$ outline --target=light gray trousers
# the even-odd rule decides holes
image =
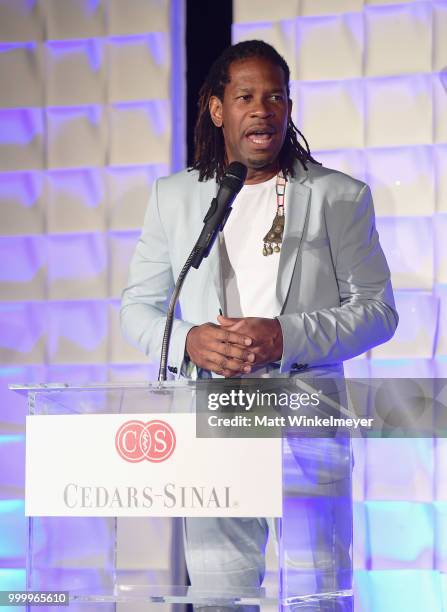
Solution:
[[[301,585],[300,567],[303,551],[300,547],[300,533],[305,527],[309,535],[308,539],[314,574],[314,588],[321,592],[350,588],[352,572],[350,550],[352,539],[351,464],[350,445],[348,441],[329,439],[290,439],[289,444],[293,457],[300,467],[300,476],[294,479],[295,497],[285,502],[281,531],[280,560],[282,567],[283,592],[305,594],[308,590],[300,593]],[[185,552],[188,571],[192,586],[198,589],[226,590],[235,591],[239,587],[261,587],[265,571],[265,551],[269,530],[269,521],[264,518],[186,518],[185,523]],[[347,600],[342,602],[323,602],[295,608],[308,612],[351,612],[352,602]],[[257,610],[257,606],[221,607],[215,606],[207,608],[216,612],[227,610],[250,612]]]

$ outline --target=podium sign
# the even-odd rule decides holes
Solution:
[[[286,427],[281,437],[239,436],[238,423],[202,433],[196,419],[209,413],[200,411],[210,381],[177,381],[164,383],[120,383],[81,385],[52,384],[15,386],[15,390],[27,396],[30,415],[27,420],[26,513],[29,517],[26,583],[27,591],[70,590],[70,606],[93,605],[99,610],[134,609],[151,603],[230,607],[276,604],[281,611],[307,607],[351,609],[352,587],[352,505],[351,490],[352,454],[350,438],[300,436]],[[276,539],[277,560],[267,556],[264,586],[224,588],[211,567],[210,580],[186,587],[183,548],[189,525],[195,528],[209,550],[220,550],[207,531],[207,524],[222,523],[222,534],[231,523],[237,527],[234,548],[259,534],[266,538],[267,527]],[[230,567],[233,553],[221,548],[223,566]],[[265,520],[277,516],[281,520]]]
[[[195,414],[139,413],[135,414],[34,415],[27,416],[26,455],[26,489],[25,510],[26,516],[85,516],[136,517],[140,516],[237,517],[278,517],[282,515],[282,457],[281,440],[277,438],[197,438]]]

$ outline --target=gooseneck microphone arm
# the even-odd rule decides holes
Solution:
[[[204,227],[194,247],[186,261],[179,275],[169,302],[162,344],[158,381],[162,382],[166,381],[167,371],[168,352],[174,317],[174,312],[183,283],[191,267],[198,269],[203,259],[208,256],[218,234],[223,228],[232,210],[231,206],[237,194],[243,186],[247,172],[247,167],[238,162],[233,162],[228,167],[223,176],[217,195],[212,201],[209,209],[204,219]]]
[[[193,260],[197,255],[196,248],[195,246],[191,253],[187,259],[180,273],[176,283],[168,305],[166,322],[164,332],[160,360],[158,380],[161,382],[166,381],[167,373],[167,364],[169,344],[172,331],[175,307],[185,278],[192,265]]]

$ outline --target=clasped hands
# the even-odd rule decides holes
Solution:
[[[240,318],[233,318],[218,316],[218,325],[211,323],[207,323],[191,328],[186,339],[186,352],[193,363],[197,366],[214,372],[225,377],[232,377],[251,372],[253,369],[281,359],[283,350],[283,340],[281,327],[277,319],[252,317]]]

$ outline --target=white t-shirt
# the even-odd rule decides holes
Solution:
[[[274,253],[268,256],[263,255],[263,238],[271,228],[277,209],[276,188],[276,175],[272,179],[258,184],[244,185],[234,201],[231,213],[225,225],[220,243],[225,306],[224,315],[231,317],[246,317],[251,316],[273,318],[279,314],[280,307],[276,297],[276,286],[280,253]]]

